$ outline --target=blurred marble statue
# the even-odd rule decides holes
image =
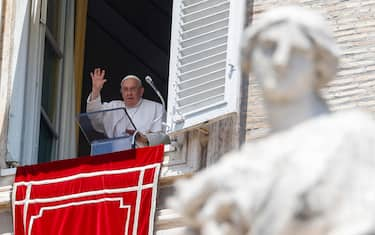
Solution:
[[[345,111],[330,113],[318,90],[335,77],[338,60],[337,47],[325,21],[321,16],[309,10],[291,6],[274,9],[264,14],[261,18],[245,31],[242,49],[242,69],[246,72],[251,72],[261,83],[264,93],[264,98],[272,133],[267,137],[258,141],[246,144],[240,151],[227,154],[216,164],[198,173],[190,179],[181,181],[176,184],[176,193],[169,200],[169,205],[183,215],[187,225],[186,234],[197,235],[295,235],[299,234],[356,235],[375,234],[375,124],[369,115],[360,111]]]

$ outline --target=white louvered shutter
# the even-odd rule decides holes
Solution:
[[[203,122],[221,117],[238,111],[240,74],[239,65],[240,40],[244,25],[245,0],[174,0],[173,5],[172,33],[171,38],[171,51],[169,81],[168,109],[167,122],[172,132],[191,127]]]

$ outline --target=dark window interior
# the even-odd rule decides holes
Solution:
[[[155,84],[167,102],[168,86],[169,56],[172,10],[172,0],[138,0],[134,1],[120,0],[89,0],[88,5],[85,52],[85,59],[82,90],[81,112],[85,112],[86,106],[86,99],[91,90],[91,84],[90,73],[96,66],[106,70],[106,77],[107,81],[102,91],[102,101],[110,101],[116,99],[121,99],[120,90],[120,82],[123,77],[129,74],[134,74],[143,79],[148,75],[152,77]],[[89,146],[81,132],[79,142],[79,156],[89,155]],[[143,97],[160,102],[156,95],[148,85],[144,81],[145,93]]]

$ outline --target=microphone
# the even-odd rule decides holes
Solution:
[[[162,103],[163,109],[166,110],[166,107],[164,99],[161,94],[159,90],[156,87],[153,82],[152,78],[150,76],[146,76],[145,79],[147,83],[151,86],[154,91],[158,96]]]
[[[153,81],[151,77],[147,75],[145,78],[145,79],[150,85],[152,83],[153,85]]]

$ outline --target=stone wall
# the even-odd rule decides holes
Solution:
[[[375,0],[308,0],[247,0],[252,5],[252,9],[248,9],[249,15],[248,22],[256,21],[258,14],[273,7],[278,6],[294,4],[298,4],[307,8],[313,9],[324,15],[330,24],[341,51],[339,71],[335,80],[331,82],[327,88],[322,91],[324,97],[327,99],[332,111],[355,108],[363,108],[375,114]],[[246,130],[246,141],[250,141],[265,135],[268,130],[266,115],[263,108],[261,92],[257,81],[251,76],[248,83],[248,88]]]

